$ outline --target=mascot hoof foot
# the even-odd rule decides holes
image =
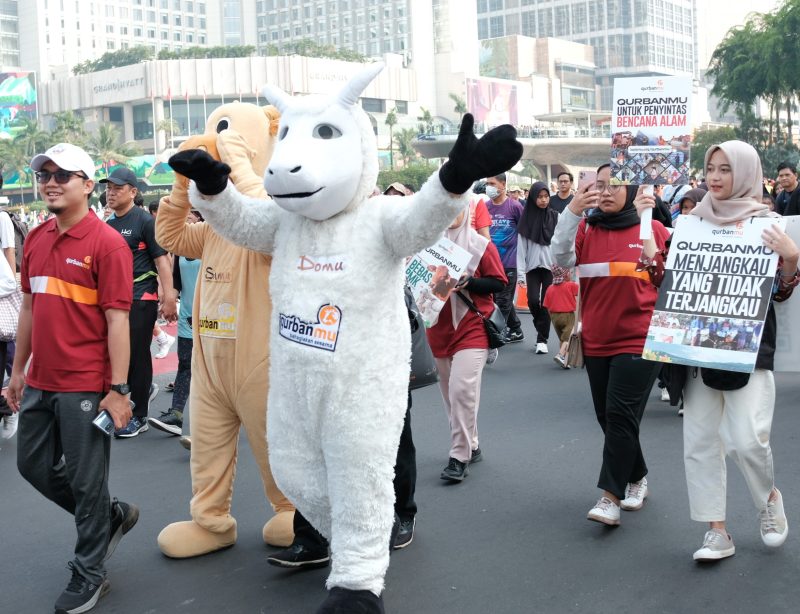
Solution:
[[[230,547],[237,541],[237,531],[235,521],[229,530],[219,533],[215,533],[205,529],[193,521],[183,521],[171,524],[164,528],[158,536],[158,546],[163,554],[172,558],[187,558],[199,556]]]
[[[264,542],[270,546],[285,548],[289,547],[294,541],[293,523],[294,511],[280,511],[265,524],[263,528],[262,534]]]
[[[317,611],[316,614],[385,614],[382,598],[367,590],[351,590],[339,587],[334,587],[329,591],[329,595]]]

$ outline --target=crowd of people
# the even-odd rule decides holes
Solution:
[[[484,366],[496,363],[503,350],[491,346],[484,323],[498,307],[506,323],[504,343],[524,342],[515,296],[523,292],[536,336],[531,349],[537,355],[549,354],[551,326],[558,344],[553,361],[566,370],[568,342],[579,318],[591,401],[605,441],[598,462],[600,496],[587,513],[588,520],[615,527],[622,521],[621,511],[641,510],[649,493],[647,461],[640,439],[641,418],[662,366],[641,357],[664,272],[671,230],[679,215],[696,215],[724,227],[750,218],[800,214],[796,168],[781,164],[775,197],[767,188],[756,151],[744,142],[728,141],[706,151],[703,181],[650,193],[637,186],[612,185],[608,163],[597,168],[595,181],[576,187],[571,172],[559,173],[555,190],[538,181],[527,190],[508,185],[505,173],[485,178],[485,196],[474,193],[443,234],[472,257],[425,337],[438,373],[438,382],[451,435],[442,480],[460,484],[483,456],[477,431]],[[88,205],[94,186],[94,163],[81,148],[61,143],[30,161],[50,216],[31,220],[21,265],[21,307],[0,437],[17,436],[19,473],[39,492],[74,516],[78,536],[69,584],[56,602],[56,612],[87,612],[109,588],[104,564],[138,519],[138,507],[109,496],[108,481],[111,441],[92,424],[101,412],[108,414],[116,439],[132,439],[152,427],[177,437],[191,450],[193,438],[184,431],[184,412],[192,385],[193,308],[201,258],[172,256],[156,242],[157,204],[149,211],[134,204],[141,198],[133,172],[120,168],[104,179],[107,214]],[[692,519],[709,525],[694,560],[713,561],[734,555],[735,546],[726,528],[726,454],[739,466],[759,515],[759,530],[765,546],[778,547],[787,539],[788,525],[780,491],[776,488],[769,438],[775,399],[774,358],[778,329],[773,303],[788,300],[800,280],[798,245],[775,224],[761,238],[781,258],[764,327],[721,337],[741,340],[730,349],[749,347],[760,337],[755,371],[746,378],[689,374],[682,388],[685,473]],[[416,460],[411,428],[412,385],[394,467],[395,521],[390,547],[398,550],[412,544],[416,523]],[[298,510],[294,515],[292,543],[269,557],[269,563],[292,570],[328,566],[330,541]],[[174,339],[158,327],[158,320],[178,323],[178,364],[170,407],[158,417],[148,415],[154,393],[151,344],[156,343],[156,359],[166,356]],[[0,300],[16,291],[14,237],[6,215],[0,212]],[[697,317],[688,344],[721,335],[726,325]],[[642,213],[653,209],[652,238],[639,239]],[[394,182],[381,195],[405,197],[413,191]],[[80,371],[65,367],[65,357],[80,357]],[[203,223],[202,214],[192,209],[184,223]],[[0,365],[6,365],[7,343],[0,341]],[[412,336],[416,331],[412,304],[409,308]]]

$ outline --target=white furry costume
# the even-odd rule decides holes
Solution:
[[[327,586],[370,591],[380,596],[389,562],[389,541],[393,518],[393,466],[406,407],[411,337],[403,297],[403,259],[431,245],[466,205],[468,198],[449,195],[436,174],[412,197],[379,196],[368,200],[378,176],[376,139],[367,116],[356,103],[360,93],[383,67],[374,64],[350,83],[336,99],[315,97],[291,98],[279,90],[267,87],[263,94],[281,110],[279,139],[265,177],[265,187],[275,200],[257,200],[240,195],[231,184],[218,196],[202,196],[193,183],[189,197],[217,232],[239,245],[273,255],[270,286],[272,300],[271,347],[268,434],[271,466],[279,487],[331,544],[333,566]]]

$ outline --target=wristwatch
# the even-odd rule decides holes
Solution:
[[[110,386],[110,390],[114,391],[121,395],[125,396],[131,393],[130,386],[126,383],[119,384],[115,384]]]

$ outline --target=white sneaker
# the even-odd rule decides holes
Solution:
[[[497,359],[499,355],[499,352],[497,348],[492,348],[494,349],[489,349],[486,361],[486,364],[490,365],[496,362]]]
[[[545,343],[540,342],[536,344],[536,348],[535,353],[538,354],[547,354],[548,352],[548,347],[546,343]]]
[[[713,529],[706,532],[702,547],[693,553],[693,559],[696,561],[713,561],[718,560],[732,556],[735,552],[735,547],[732,539],[730,535]]]
[[[566,361],[566,357],[560,354],[556,354],[554,357],[554,361],[560,366],[564,369],[569,369],[569,367]]]
[[[620,524],[620,507],[611,500],[605,496],[600,498],[594,507],[588,512],[587,517],[590,520],[611,526],[616,526]]]
[[[635,511],[642,508],[649,493],[646,477],[639,481],[640,482],[627,484],[625,493],[625,497],[620,503],[621,509],[628,511]]]
[[[667,388],[662,388],[661,390],[661,394],[660,399],[662,402],[670,402],[670,397]]]
[[[780,547],[785,541],[788,534],[788,525],[783,505],[782,496],[779,490],[775,488],[777,495],[774,500],[768,501],[766,508],[759,513],[760,521],[760,531],[762,540],[765,545],[771,547]]]
[[[164,332],[165,339],[162,343],[157,337],[156,343],[158,350],[154,357],[157,359],[161,359],[165,358],[168,354],[171,347],[175,341],[175,337],[172,336]]]
[[[2,428],[0,428],[0,438],[5,439],[10,439],[16,434],[18,423],[19,413],[12,413],[14,414],[4,416],[2,420]]]

